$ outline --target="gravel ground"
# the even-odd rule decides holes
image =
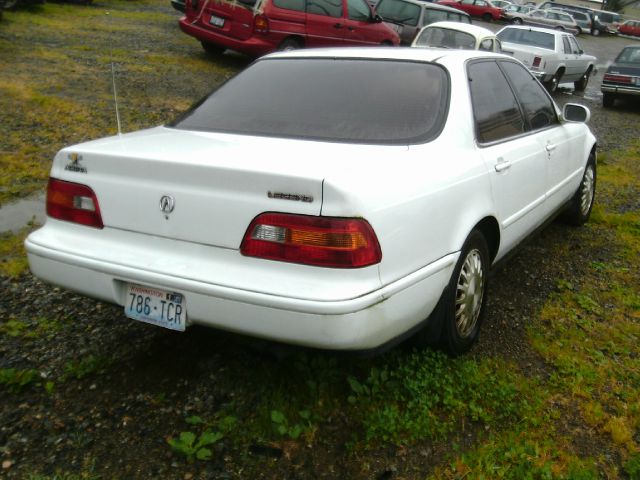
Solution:
[[[203,466],[190,464],[171,452],[166,443],[167,436],[185,429],[184,417],[198,412],[218,410],[232,401],[238,410],[249,412],[256,400],[251,385],[244,380],[242,371],[258,365],[268,369],[286,369],[287,359],[303,350],[269,344],[226,333],[196,327],[181,335],[124,318],[121,308],[101,303],[42,283],[27,273],[16,279],[0,278],[0,325],[6,328],[0,338],[0,367],[38,370],[42,387],[27,388],[18,395],[0,387],[0,455],[3,461],[0,477],[23,478],[36,471],[51,474],[59,469],[71,472],[95,472],[106,478],[351,478],[358,476],[347,466],[348,454],[337,442],[316,445],[312,448],[263,445],[257,441],[239,448],[223,441],[216,444],[213,460]],[[589,262],[610,260],[607,231],[568,228],[555,222],[529,241],[514,257],[495,271],[490,287],[487,316],[481,338],[471,355],[479,359],[488,356],[505,358],[533,375],[546,376],[548,369],[529,344],[524,331],[556,285],[556,279],[569,277],[579,283],[581,272]],[[633,103],[610,110],[601,109],[599,97],[576,98],[570,91],[562,90],[555,95],[559,104],[578,100],[592,109],[591,127],[598,138],[601,151],[611,151],[637,138],[638,104]],[[395,451],[379,451],[362,460],[371,464],[373,474],[361,478],[392,478],[399,467]],[[325,421],[327,438],[340,439],[345,419],[336,418]],[[410,462],[430,464],[430,457],[447,446],[435,446],[415,452]],[[162,94],[181,89],[185,79],[177,74],[159,87]],[[7,334],[6,326],[13,319],[29,325],[17,337]],[[229,71],[245,66],[246,61],[229,55],[222,62]],[[619,204],[638,209],[638,192],[619,192],[629,198]],[[169,47],[188,55],[203,56],[192,45],[181,44]],[[591,441],[583,447],[584,454],[607,451],[606,446]],[[188,89],[181,90],[186,96],[207,91],[201,79]],[[145,81],[142,76],[130,76],[131,85]],[[602,70],[590,80],[599,85]],[[155,86],[145,84],[135,88],[147,90]],[[141,35],[140,42],[156,41]],[[598,197],[596,201],[611,202],[609,198]],[[43,385],[53,382],[46,393]]]

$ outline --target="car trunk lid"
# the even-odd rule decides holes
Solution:
[[[219,0],[203,0],[201,10],[199,15],[200,23],[217,32],[240,40],[247,40],[251,36],[253,32],[255,11],[253,5],[237,1]]]
[[[318,216],[321,210],[323,177],[318,171],[299,159],[308,156],[308,143],[288,140],[286,149],[282,140],[251,137],[243,137],[241,141],[230,141],[232,136],[201,132],[192,132],[160,127],[154,129],[87,143],[62,150],[56,157],[51,173],[53,177],[90,186],[96,194],[105,228],[113,228],[208,245],[237,249],[248,226],[255,216],[266,211],[279,211]]]

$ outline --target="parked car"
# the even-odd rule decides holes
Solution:
[[[523,25],[523,24],[542,27],[554,28],[563,31],[567,31],[573,33],[577,33],[581,30],[571,15],[558,9],[551,9],[545,10],[535,9],[525,13],[514,14],[510,21],[516,25]]]
[[[375,45],[398,45],[400,41],[398,34],[382,22],[382,18],[376,14],[366,0],[260,0],[251,4],[227,0],[210,1],[186,0],[186,15],[178,21],[182,31],[200,40],[203,47],[209,53],[218,54],[229,48],[255,57],[276,50],[291,50],[305,47]]]
[[[410,45],[421,28],[434,22],[445,20],[470,24],[471,20],[470,16],[466,13],[454,8],[418,0],[380,0],[376,8],[377,12],[389,26],[397,32],[403,45]]]
[[[615,12],[600,10],[596,10],[595,14],[598,21],[601,24],[606,28],[606,32],[614,35],[618,33],[618,26],[622,21],[619,13]]]
[[[607,69],[603,77],[601,88],[603,95],[603,107],[612,107],[617,99],[622,99],[626,97],[640,96],[640,45],[632,45],[623,48],[614,61]]]
[[[621,34],[635,36],[640,36],[640,21],[636,20],[628,20],[620,24],[617,31]]]
[[[488,22],[495,20],[500,20],[502,17],[502,8],[494,6],[491,0],[439,0],[437,3],[459,9],[467,13],[472,16],[479,17]]]
[[[514,5],[514,3],[508,0],[491,0],[491,3],[496,7],[504,9],[510,6]]]
[[[492,31],[479,26],[452,22],[437,22],[423,28],[416,37],[411,46],[416,47],[449,48],[479,50],[494,52],[501,52],[500,42]]]
[[[581,25],[581,21],[573,15],[576,12],[580,12],[588,16],[591,24],[590,31],[589,31],[592,35],[597,36],[603,33],[609,33],[606,25],[598,20],[597,11],[591,8],[578,5],[566,4],[553,1],[546,1],[541,3],[539,7],[541,9],[546,9],[555,8],[563,10],[571,14],[579,25],[583,32],[586,32],[585,28]]]
[[[195,323],[285,342],[323,348],[360,350],[388,346],[416,331],[421,342],[440,340],[452,355],[466,352],[476,340],[480,328],[491,267],[559,211],[569,222],[580,225],[589,219],[595,193],[596,141],[588,127],[589,109],[569,103],[561,111],[522,63],[510,57],[489,52],[409,48],[335,48],[275,53],[258,60],[169,125],[65,147],[55,156],[48,187],[46,224],[28,236],[25,243],[32,273],[44,280],[122,306],[126,317],[181,331]]]
[[[550,92],[555,92],[560,82],[573,82],[576,91],[584,91],[595,66],[596,58],[585,53],[577,40],[572,34],[560,31],[537,27],[515,26],[505,26],[496,34],[502,43],[503,52],[510,54],[524,63],[541,82],[547,87]]]
[[[587,33],[591,33],[593,28],[592,17],[588,13],[572,10],[568,10],[564,9],[562,10],[572,16],[576,23],[578,27],[578,34]]]
[[[517,24],[520,23],[520,20],[513,21],[517,19],[531,11],[535,9],[533,6],[517,5],[514,4],[503,8],[503,16],[502,18],[508,22]]]

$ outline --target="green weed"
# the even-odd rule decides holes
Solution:
[[[212,455],[211,450],[207,447],[216,443],[228,435],[236,424],[237,418],[230,416],[226,416],[211,424],[205,421],[202,417],[194,415],[186,418],[186,422],[191,425],[201,425],[205,428],[200,435],[189,431],[181,432],[178,438],[168,437],[167,442],[174,451],[184,455],[189,462],[196,460],[209,460]]]
[[[69,378],[81,379],[92,374],[99,374],[104,373],[112,362],[109,358],[91,355],[90,355],[82,359],[70,361],[65,365],[65,372],[63,376],[63,380]]]
[[[40,382],[40,376],[38,371],[33,369],[23,369],[23,370],[11,368],[2,368],[0,371],[0,384],[5,385],[11,393],[19,393],[28,386],[36,384]]]

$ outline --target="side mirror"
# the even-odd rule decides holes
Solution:
[[[564,104],[563,111],[562,111],[564,120],[571,122],[586,123],[590,120],[590,110],[586,107],[582,105],[578,104],[570,103]]]

